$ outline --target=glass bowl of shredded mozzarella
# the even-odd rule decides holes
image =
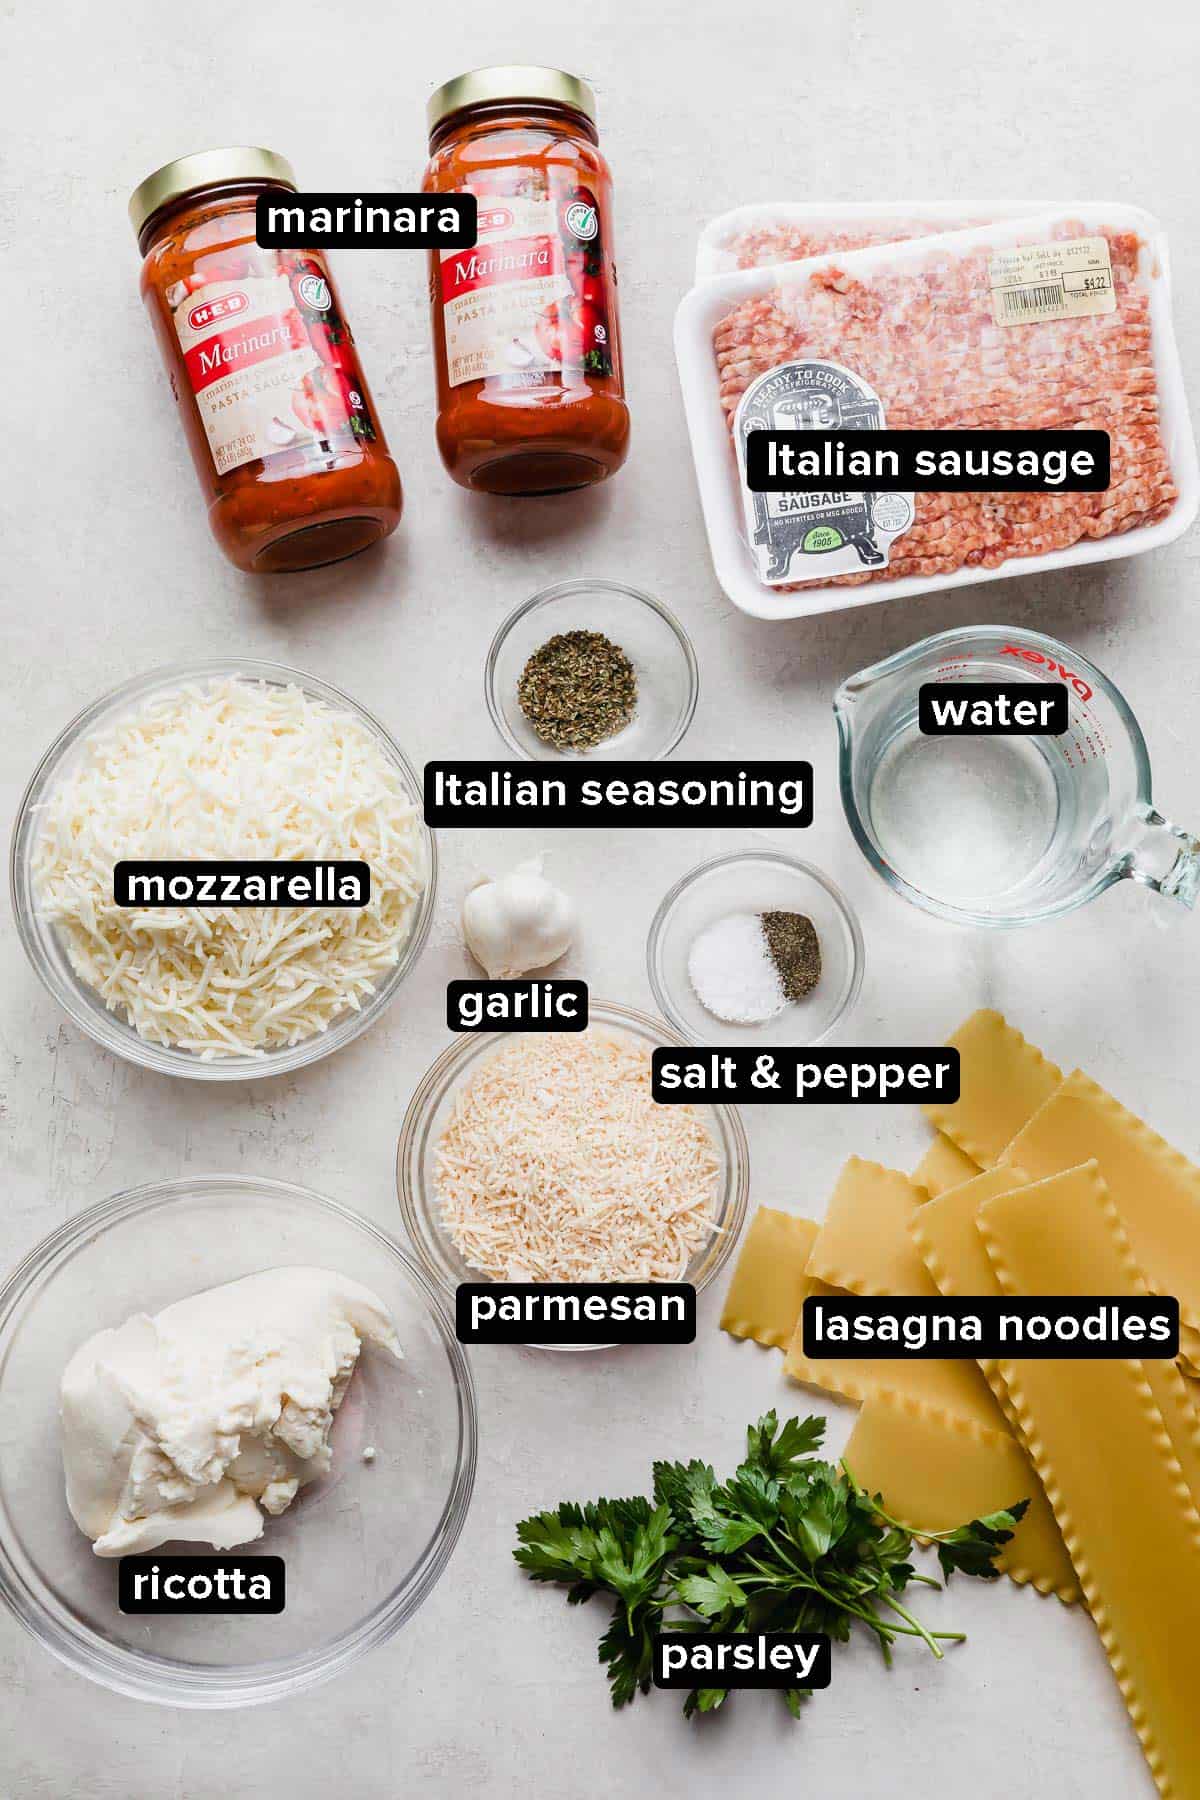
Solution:
[[[223,660],[164,668],[126,683],[78,715],[43,756],[21,803],[12,843],[11,877],[19,935],[36,973],[74,1022],[107,1048],[147,1068],[198,1079],[237,1080],[291,1072],[344,1046],[375,1022],[417,960],[428,933],[435,893],[437,850],[422,817],[418,776],[380,723],[343,692],[309,675],[263,661]],[[367,905],[215,905],[162,905],[162,896],[140,887],[136,904],[117,906],[113,887],[116,864],[270,864],[276,869],[298,861],[367,863],[371,873]]]
[[[592,998],[586,1032],[463,1033],[436,1060],[414,1093],[403,1124],[396,1157],[400,1210],[415,1250],[430,1275],[452,1297],[459,1283],[487,1279],[524,1282],[687,1281],[700,1291],[714,1280],[732,1252],[745,1221],[750,1157],[737,1108],[718,1104],[657,1104],[650,1094],[650,1055],[656,1045],[682,1046],[682,1040],[660,1021],[635,1009]],[[544,1347],[575,1349],[606,1347],[569,1344]]]
[[[158,1182],[120,1193],[78,1214],[36,1246],[0,1287],[0,1408],[6,1424],[0,1470],[0,1598],[41,1645],[73,1670],[115,1692],[176,1707],[241,1708],[294,1695],[339,1673],[399,1631],[429,1594],[448,1564],[469,1508],[477,1457],[477,1408],[469,1366],[440,1293],[391,1235],[357,1212],[298,1185],[243,1175],[222,1174]],[[265,1273],[330,1274],[361,1286],[381,1307],[401,1355],[366,1336],[333,1415],[326,1464],[282,1511],[263,1502],[262,1534],[221,1553],[186,1527],[146,1557],[196,1556],[205,1570],[249,1558],[282,1557],[287,1591],[283,1613],[123,1613],[118,1606],[118,1555],[97,1552],[68,1505],[63,1373],[102,1333],[110,1343],[128,1320],[148,1333],[193,1296]],[[268,1312],[249,1332],[243,1319],[230,1336],[187,1345],[152,1465],[172,1477],[198,1455],[192,1408],[207,1379],[230,1408],[269,1390],[274,1359],[289,1363],[289,1339]],[[95,1417],[98,1443],[111,1435],[115,1468],[128,1408],[153,1398],[152,1361],[145,1351],[131,1398],[115,1384]],[[332,1372],[335,1342],[320,1323],[311,1348]],[[296,1391],[309,1409],[320,1405],[311,1369]],[[110,1462],[98,1455],[85,1472],[106,1484]],[[121,1495],[121,1509],[138,1490],[130,1478]],[[300,1342],[310,1320],[306,1311],[295,1319]],[[262,1384],[244,1371],[257,1358]],[[196,1479],[217,1477],[206,1464]]]

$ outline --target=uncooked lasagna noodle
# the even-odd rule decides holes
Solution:
[[[914,1216],[910,1231],[925,1265],[938,1290],[947,1297],[1001,1297],[1002,1293],[977,1224],[978,1207],[985,1201],[1020,1184],[1016,1172],[1010,1169],[990,1170],[924,1204]],[[1019,1435],[1016,1418],[994,1362],[980,1358],[979,1368],[985,1373],[1011,1430]]]
[[[1009,1432],[936,1412],[912,1398],[877,1392],[865,1400],[843,1453],[843,1463],[854,1480],[871,1493],[880,1495],[885,1510],[920,1535],[939,1532],[1028,1500],[1028,1509],[996,1565],[1012,1579],[1071,1605],[1082,1597],[1066,1548],[1039,1481],[1022,1447]]]
[[[1010,1168],[998,1168],[983,1173],[925,1203],[913,1215],[910,1231],[926,1268],[938,1291],[948,1297],[997,1297],[1002,1293],[977,1225],[978,1208],[985,1202],[1022,1184],[1017,1172]]]
[[[1107,489],[1092,493],[916,492],[914,521],[878,565],[793,586],[853,585],[1000,567],[1020,557],[1041,556],[1164,520],[1178,497],[1161,428],[1148,290],[1138,270],[1144,241],[1136,234],[1065,218],[1031,227],[1037,244],[1100,237],[1107,242],[1116,305],[1113,312],[998,328],[991,312],[990,263],[998,243],[950,234],[931,249],[905,242],[886,261],[874,250],[783,266],[773,288],[748,295],[718,322],[713,335],[721,400],[731,431],[742,396],[760,377],[787,363],[831,362],[850,372],[878,396],[889,429],[1095,429],[1109,433],[1112,478]]]
[[[722,1329],[772,1348],[788,1346],[784,1371],[793,1379],[840,1399],[868,1403],[881,1398],[915,1410],[923,1435],[936,1432],[938,1444],[960,1445],[957,1427],[978,1427],[985,1436],[976,1440],[973,1454],[991,1466],[985,1452],[987,1438],[1006,1431],[1003,1416],[976,1365],[965,1359],[915,1359],[909,1363],[867,1358],[811,1360],[803,1355],[801,1311],[806,1296],[829,1297],[839,1292],[805,1271],[819,1228],[814,1222],[770,1208],[758,1208],[743,1244],[721,1317]],[[1043,1554],[1039,1548],[1045,1532],[1031,1529],[1022,1536],[1022,1562],[1005,1568],[1015,1579],[1070,1599],[1062,1573],[1065,1552]],[[929,1464],[926,1486],[918,1484],[919,1453],[905,1478],[905,1492],[917,1495],[918,1511],[932,1521],[955,1514],[962,1489],[952,1487],[947,1496],[941,1486],[942,1461],[935,1457]],[[1000,1456],[997,1493],[1007,1481],[1013,1458],[1007,1454]],[[1026,1464],[1022,1489],[1038,1498],[1035,1472]],[[897,1243],[888,1255],[899,1273],[903,1246]],[[907,1251],[922,1278],[913,1245]],[[870,1194],[865,1180],[856,1191]],[[951,1522],[963,1522],[961,1512]]]
[[[1004,1151],[1001,1162],[1034,1179],[1050,1176],[1095,1158],[1130,1239],[1136,1261],[1156,1294],[1177,1297],[1186,1329],[1180,1339],[1188,1359],[1195,1362],[1196,1331],[1200,1330],[1200,1170],[1078,1069],[1058,1087]]]
[[[994,1166],[1012,1139],[1062,1082],[1063,1072],[993,1009],[982,1009],[972,1014],[947,1041],[960,1052],[960,1100],[951,1104],[933,1103],[922,1106],[926,1117],[981,1169]]]
[[[903,1359],[858,1357],[810,1359],[803,1351],[802,1318],[798,1315],[783,1369],[791,1379],[834,1396],[861,1403],[882,1393],[906,1398],[949,1417],[982,1424],[993,1430],[1005,1428],[1003,1416],[976,1364],[968,1359],[916,1358]],[[836,1296],[839,1292],[812,1278],[808,1292],[814,1299]]]
[[[911,1231],[927,1268],[942,1293],[947,1296],[1001,1296],[1002,1291],[978,1226],[980,1208],[989,1200],[1028,1183],[1029,1177],[1013,1168],[1002,1165],[920,1207],[914,1218]],[[1019,1430],[997,1363],[981,1360],[981,1365],[1013,1430]],[[1180,1458],[1200,1505],[1200,1443],[1183,1442],[1179,1447]],[[1127,1223],[1122,1216],[1122,1224],[1129,1236]]]
[[[912,1217],[925,1200],[925,1192],[902,1173],[852,1155],[843,1166],[808,1258],[808,1273],[831,1286],[864,1296],[935,1295],[936,1291],[909,1236]]]
[[[752,1338],[761,1345],[786,1349],[785,1372],[796,1380],[842,1398],[859,1401],[879,1391],[903,1392],[956,1415],[990,1424],[1003,1423],[992,1396],[973,1361],[917,1358],[907,1362],[870,1358],[810,1360],[803,1355],[801,1308],[808,1295],[828,1297],[836,1291],[806,1273],[806,1264],[819,1228],[814,1222],[770,1208],[759,1207],[742,1247],[721,1316],[721,1327],[735,1337]],[[919,1258],[910,1243],[911,1258],[920,1270]]]
[[[1200,1711],[1187,1672],[1200,1636],[1200,1515],[1179,1454],[1180,1444],[1196,1446],[1196,1416],[1183,1378],[1174,1364],[1157,1359],[1003,1360],[999,1366],[1159,1790],[1169,1800],[1200,1800]],[[986,1201],[978,1214],[989,1254],[1005,1293],[1023,1296],[1092,1295],[1135,1297],[1148,1292],[1111,1197],[1094,1162]]]
[[[938,1132],[912,1174],[912,1181],[921,1186],[932,1197],[962,1184],[979,1173],[979,1165],[942,1133]]]
[[[905,1520],[918,1524],[914,1506],[929,1531],[1005,1506],[1014,1498],[1030,1498],[1032,1516],[1017,1557],[1005,1565],[1008,1573],[1068,1601],[1079,1597],[1066,1551],[1024,1447],[1014,1441],[999,1400],[972,1359],[810,1359],[804,1356],[799,1322],[784,1368],[795,1379],[862,1401],[865,1407],[890,1402],[891,1411],[875,1412],[855,1429],[870,1449],[869,1468],[879,1471],[889,1449],[903,1445],[905,1423],[913,1426],[913,1439],[894,1471],[888,1492],[905,1496]],[[935,1298],[940,1291],[924,1264],[914,1233],[917,1222],[937,1204],[903,1174],[853,1157],[843,1169],[809,1257],[808,1272],[815,1293],[833,1293],[830,1282],[857,1294]],[[997,1496],[1016,1471],[1021,1486],[1005,1500]],[[920,1457],[932,1436],[934,1446],[923,1472]],[[999,1290],[988,1265],[985,1293]],[[973,1484],[965,1486],[956,1471],[960,1462]],[[878,1484],[855,1469],[856,1476],[874,1489]],[[988,1261],[976,1231],[981,1261]],[[994,1183],[994,1174],[977,1179]]]
[[[721,1316],[721,1328],[734,1336],[753,1339],[766,1347],[785,1348],[790,1342],[807,1286],[805,1268],[818,1228],[814,1222],[769,1207],[758,1207],[742,1245]]]
[[[865,1296],[936,1298],[938,1290],[925,1267],[910,1231],[913,1218],[924,1202],[924,1192],[897,1171],[853,1157],[845,1165],[811,1249],[807,1272],[815,1296],[842,1290]],[[877,1392],[901,1393],[992,1429],[1004,1429],[1004,1421],[976,1364],[970,1358],[808,1358],[803,1349],[802,1322],[799,1318],[784,1368],[794,1378],[862,1401]]]

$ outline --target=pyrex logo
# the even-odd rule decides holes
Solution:
[[[1093,697],[1093,689],[1082,677],[1068,670],[1066,666],[1032,649],[1010,645],[1005,647],[1000,654],[1048,668],[1074,689],[1081,699],[1087,701]]]
[[[194,331],[243,312],[249,308],[250,302],[248,296],[243,292],[235,290],[210,301],[206,301],[193,307],[188,314],[188,325]]]
[[[510,226],[515,219],[511,210],[505,207],[498,206],[478,211],[477,219],[477,235],[482,235],[486,232],[494,232]]]

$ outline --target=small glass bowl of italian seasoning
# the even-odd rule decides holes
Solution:
[[[550,760],[571,757],[660,760],[674,753],[690,725],[698,699],[698,666],[688,635],[669,610],[650,595],[607,580],[573,580],[543,590],[518,606],[501,625],[488,652],[485,674],[486,699],[493,721],[510,750],[527,759]]]
[[[849,902],[832,880],[810,864],[775,850],[723,854],[694,868],[671,888],[654,915],[646,946],[649,978],[660,1009],[677,1031],[695,1044],[773,1048],[808,1047],[823,1041],[853,1006],[861,985],[865,955],[860,927]]]

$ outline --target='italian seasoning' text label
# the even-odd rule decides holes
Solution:
[[[604,826],[784,825],[803,827],[812,824],[812,765],[808,761],[731,763],[725,762],[613,762],[605,762],[602,775],[586,764],[562,766],[550,775],[525,762],[432,762],[425,765],[424,804],[426,823],[435,827],[454,825],[543,827]]]

